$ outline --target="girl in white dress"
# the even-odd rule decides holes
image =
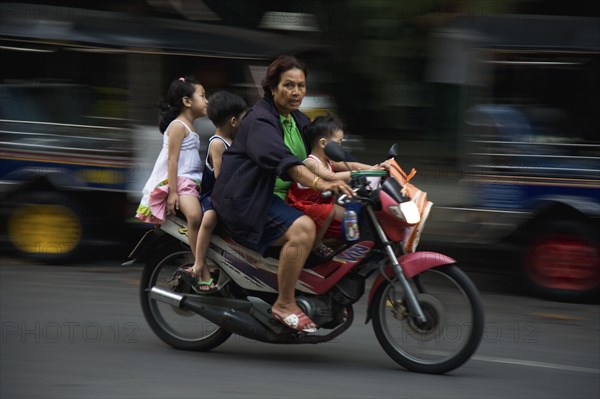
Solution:
[[[199,154],[200,138],[192,129],[194,120],[206,115],[208,103],[203,86],[192,79],[182,77],[173,81],[168,89],[166,101],[161,107],[163,111],[159,126],[160,131],[164,134],[163,146],[159,154],[152,172],[143,190],[143,197],[137,210],[135,217],[147,223],[158,224],[164,223],[166,216],[180,210],[187,219],[189,245],[194,252],[196,246],[197,236],[202,218],[202,212],[199,200],[200,195],[201,169],[201,162]]]

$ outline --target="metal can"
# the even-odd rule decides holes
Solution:
[[[360,234],[359,230],[357,213],[351,209],[346,209],[344,216],[344,232],[346,241],[350,241],[349,242],[358,240],[360,238]]]

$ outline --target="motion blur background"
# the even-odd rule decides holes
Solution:
[[[523,0],[490,1],[396,0],[345,1],[139,0],[94,2],[80,1],[26,1],[0,4],[0,188],[2,196],[2,251],[57,264],[102,252],[125,258],[129,247],[149,226],[136,222],[132,216],[161,144],[156,104],[173,78],[193,74],[209,93],[224,89],[240,94],[250,106],[261,96],[260,83],[269,62],[279,54],[294,54],[308,63],[308,94],[301,108],[312,117],[322,112],[335,112],[347,123],[347,148],[364,162],[381,162],[392,143],[400,143],[400,163],[419,172],[412,182],[426,191],[435,205],[422,240],[422,249],[443,244],[459,251],[503,251],[501,257],[487,256],[486,264],[502,259],[501,270],[517,272],[535,292],[560,299],[585,299],[597,295],[600,277],[598,218],[600,211],[599,81],[600,11],[595,1]],[[204,144],[215,129],[205,117],[195,122]]]

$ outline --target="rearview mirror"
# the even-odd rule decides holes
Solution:
[[[346,162],[346,154],[342,147],[338,144],[330,140],[326,145],[324,150],[327,157],[335,162]]]
[[[398,155],[398,145],[399,144],[395,143],[390,148],[388,152],[388,159],[392,158],[396,158]]]

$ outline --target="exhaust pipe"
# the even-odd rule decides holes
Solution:
[[[353,316],[349,318],[344,324],[326,335],[311,335],[300,337],[293,335],[277,333],[268,328],[251,315],[251,312],[261,313],[250,301],[230,298],[194,296],[190,297],[153,286],[149,291],[151,299],[182,309],[190,309],[222,328],[244,337],[267,343],[285,343],[290,344],[311,343],[315,344],[328,341],[336,337],[352,325]],[[284,327],[278,325],[278,331]]]
[[[265,342],[274,342],[278,340],[278,336],[271,331],[248,313],[253,305],[249,301],[236,299],[208,297],[189,297],[154,286],[149,290],[151,299],[182,309],[184,308],[194,311],[213,323],[224,329],[245,337]]]
[[[172,291],[165,290],[155,286],[150,289],[150,297],[155,300],[174,306],[181,309],[182,307],[184,297],[183,296]]]

